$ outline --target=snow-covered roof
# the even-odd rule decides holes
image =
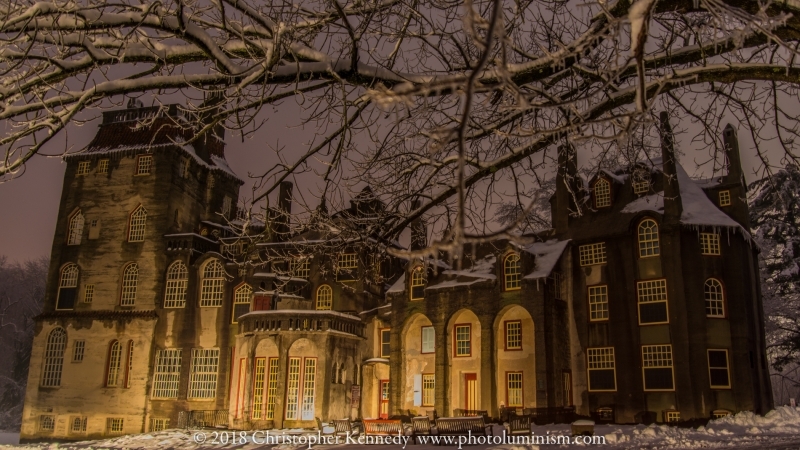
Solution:
[[[534,255],[534,261],[535,267],[534,271],[524,277],[526,279],[538,279],[548,277],[551,273],[568,244],[571,240],[558,241],[560,240],[552,239],[545,242],[538,242],[522,248],[525,251]]]
[[[401,274],[401,275],[397,280],[386,292],[387,294],[390,293],[401,293],[405,291],[405,274]]]
[[[629,176],[626,174],[622,174],[618,175],[611,171],[606,169],[602,169],[601,172],[610,178],[614,181],[619,184],[625,184],[626,180]]]

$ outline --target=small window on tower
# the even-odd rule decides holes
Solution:
[[[78,163],[76,174],[76,175],[81,176],[83,176],[89,174],[90,170],[90,162],[88,161],[82,161]]]
[[[151,173],[152,163],[152,155],[141,155],[137,157],[137,162],[136,175],[148,175]]]
[[[94,289],[94,284],[86,284],[84,294],[83,303],[92,303],[93,299]]]
[[[719,191],[719,205],[722,206],[727,206],[731,205],[731,197],[730,192],[729,190]]]
[[[107,159],[103,159],[98,162],[97,171],[98,174],[107,174],[108,172],[109,164],[109,160]]]
[[[599,178],[595,183],[594,187],[594,191],[595,207],[599,208],[611,206],[611,185],[609,181],[603,178]]]

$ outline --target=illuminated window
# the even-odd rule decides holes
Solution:
[[[150,432],[158,432],[163,431],[169,428],[169,418],[150,418]]]
[[[153,398],[177,398],[179,390],[182,355],[182,349],[165,349],[156,351],[155,364],[155,368],[153,376],[152,395]]]
[[[580,264],[582,266],[587,266],[601,264],[606,264],[606,250],[604,241],[599,243],[590,244],[579,246]]]
[[[599,178],[595,183],[594,187],[594,191],[595,207],[598,208],[607,207],[611,205],[611,185],[609,181],[603,178]]]
[[[522,336],[521,321],[517,320],[515,321],[505,321],[505,350],[522,350]]]
[[[706,255],[720,255],[720,238],[719,234],[713,233],[700,233],[701,254]]]
[[[731,197],[730,192],[729,190],[719,191],[719,205],[722,206],[727,206],[731,205]]]
[[[666,280],[662,279],[637,282],[637,293],[640,324],[649,324],[668,323],[668,316],[667,293]]]
[[[704,289],[705,303],[707,317],[717,317],[715,318],[725,317],[724,294],[722,285],[718,279],[710,278],[705,281]]]
[[[385,328],[380,330],[380,357],[385,358],[389,358],[391,353],[391,329]]]
[[[286,383],[286,419],[290,420],[294,420],[298,419],[298,410],[300,386],[301,358],[289,358],[287,382]]]
[[[640,195],[644,194],[648,192],[650,188],[650,181],[648,172],[646,170],[638,169],[633,172],[632,185],[633,190],[636,195]]]
[[[713,389],[729,389],[731,386],[729,374],[728,355],[728,351],[724,349],[710,349],[707,351],[708,355],[710,386]]]
[[[265,376],[266,372],[266,358],[261,357],[255,359],[255,366],[253,378],[253,400],[252,419],[262,419],[263,409],[263,401]]]
[[[98,162],[97,171],[98,174],[107,174],[108,172],[109,164],[109,160],[107,159],[103,159]]]
[[[200,303],[200,307],[218,307],[222,306],[225,278],[225,272],[221,263],[217,259],[212,259],[205,264],[202,273],[202,277]]]
[[[80,245],[81,243],[84,226],[85,221],[82,213],[79,209],[71,216],[69,220],[68,233],[68,238],[67,245]]]
[[[44,432],[53,432],[55,425],[55,420],[54,416],[50,415],[39,415],[39,431]]]
[[[75,434],[79,434],[87,432],[87,419],[86,415],[81,417],[72,417],[70,421],[70,433]]]
[[[664,421],[668,423],[680,422],[680,412],[678,411],[671,410],[669,411],[665,411],[664,414]]]
[[[106,429],[107,434],[115,435],[123,433],[124,425],[124,418],[107,418]]]
[[[73,263],[69,263],[64,265],[61,271],[59,285],[58,295],[56,303],[56,309],[60,310],[67,309],[73,309],[74,307],[77,291],[79,270],[77,265]]]
[[[44,363],[41,386],[44,387],[58,387],[60,384],[63,366],[64,353],[67,339],[66,331],[62,327],[57,327],[50,332],[48,336],[45,351]]]
[[[421,344],[421,353],[435,353],[435,330],[433,326],[426,326],[421,328],[422,341]]]
[[[128,242],[140,242],[144,241],[147,212],[144,207],[140,205],[130,214],[129,223]]]
[[[509,372],[506,374],[507,378],[507,407],[523,407],[523,372]]]
[[[135,303],[137,291],[139,270],[137,263],[129,263],[123,270],[120,303],[121,306],[133,306]]]
[[[279,374],[278,369],[278,358],[269,358],[269,366],[267,390],[266,409],[266,419],[270,420],[274,419],[277,396],[277,391]]]
[[[328,310],[332,309],[332,288],[328,285],[323,285],[318,288],[316,298],[316,310]]]
[[[348,253],[338,255],[338,261],[336,273],[337,281],[352,281],[356,279],[358,264],[357,254],[353,253]]]
[[[291,420],[314,420],[314,411],[316,380],[316,358],[304,358],[301,366],[301,358],[289,358],[289,375],[287,381],[287,398],[286,419]]]
[[[422,374],[422,406],[434,406],[435,402],[435,374]]]
[[[85,285],[83,302],[86,303],[92,303],[93,301],[94,285],[92,284],[89,284]]]
[[[164,308],[181,308],[185,307],[186,297],[186,293],[188,282],[188,270],[184,263],[180,261],[176,261],[169,266],[167,271],[165,296],[164,303]]]
[[[642,346],[643,375],[645,391],[669,391],[674,390],[672,352],[672,346],[668,345],[650,345]]]
[[[299,258],[290,261],[290,268],[291,276],[297,278],[308,279],[310,275],[310,259],[306,258]]]
[[[122,354],[122,347],[119,341],[114,340],[110,345],[108,353],[106,369],[106,378],[105,387],[114,387],[118,385]]]
[[[615,353],[613,347],[606,347],[602,348],[588,348],[587,353],[589,377],[589,391],[616,391]]]
[[[597,286],[592,286],[588,287],[588,292],[590,312],[590,321],[597,321],[606,320],[609,318],[607,285],[601,285]]]
[[[73,355],[72,362],[82,362],[84,358],[85,352],[85,340],[75,340],[73,346]]]
[[[216,397],[218,371],[220,350],[218,349],[192,349],[192,360],[189,387],[189,393],[188,397],[191,399],[212,399]]]
[[[249,285],[245,284],[236,288],[234,295],[233,316],[232,323],[237,323],[240,316],[241,316],[250,312],[251,297],[253,293],[253,289]]]
[[[712,411],[712,418],[715,419],[719,419],[731,415],[731,412],[727,410],[720,409]]]
[[[519,255],[514,253],[507,256],[504,261],[504,275],[505,285],[504,283],[505,290],[516,290],[521,288],[521,267]]]
[[[651,219],[645,219],[639,224],[638,231],[639,255],[641,257],[657,256],[660,254],[658,228],[657,223]]]
[[[464,356],[471,356],[471,325],[455,325],[455,357]]]
[[[316,366],[316,358],[305,358],[304,362],[302,399],[301,420],[313,420],[315,411],[314,410],[315,394]]]
[[[88,161],[82,161],[77,164],[79,165],[78,166],[76,172],[77,177],[78,176],[83,176],[89,174],[90,170],[90,162]]]
[[[424,291],[425,285],[424,268],[421,266],[417,266],[412,270],[411,275],[411,287],[410,291],[411,295],[411,300],[419,300],[424,299]]]
[[[137,162],[136,175],[148,175],[151,173],[152,163],[152,155],[142,155],[137,158]]]

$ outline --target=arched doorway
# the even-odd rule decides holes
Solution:
[[[436,352],[435,343],[435,331],[431,322],[424,314],[415,314],[407,320],[402,333],[403,364],[402,371],[403,377],[402,391],[399,408],[403,411],[411,410],[421,416],[425,411],[433,410],[435,403],[435,388],[436,384],[435,373]]]

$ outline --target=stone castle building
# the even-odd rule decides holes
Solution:
[[[755,246],[750,242],[745,188],[734,130],[726,128],[728,172],[713,180],[692,180],[675,160],[670,140],[664,140],[663,157],[616,170],[600,170],[587,184],[578,176],[575,153],[560,151],[556,194],[551,199],[553,228],[518,242],[496,241],[466,249],[463,261],[407,260],[387,256],[386,248],[400,245],[372,238],[385,206],[367,188],[351,201],[351,207],[329,215],[315,227],[291,232],[292,183],[282,183],[276,208],[268,211],[266,224],[241,220],[236,210],[241,179],[226,165],[222,138],[212,137],[188,143],[194,132],[176,105],[164,109],[133,107],[105,113],[96,137],[84,151],[66,157],[67,167],[51,258],[44,313],[38,316],[22,424],[22,440],[81,439],[153,431],[193,423],[223,425],[238,429],[314,427],[317,419],[388,417],[399,413],[451,415],[458,409],[484,410],[496,418],[502,409],[574,407],[578,415],[600,414],[618,422],[689,420],[744,410],[767,412],[771,407]],[[424,225],[414,224],[412,246],[422,244]]]

